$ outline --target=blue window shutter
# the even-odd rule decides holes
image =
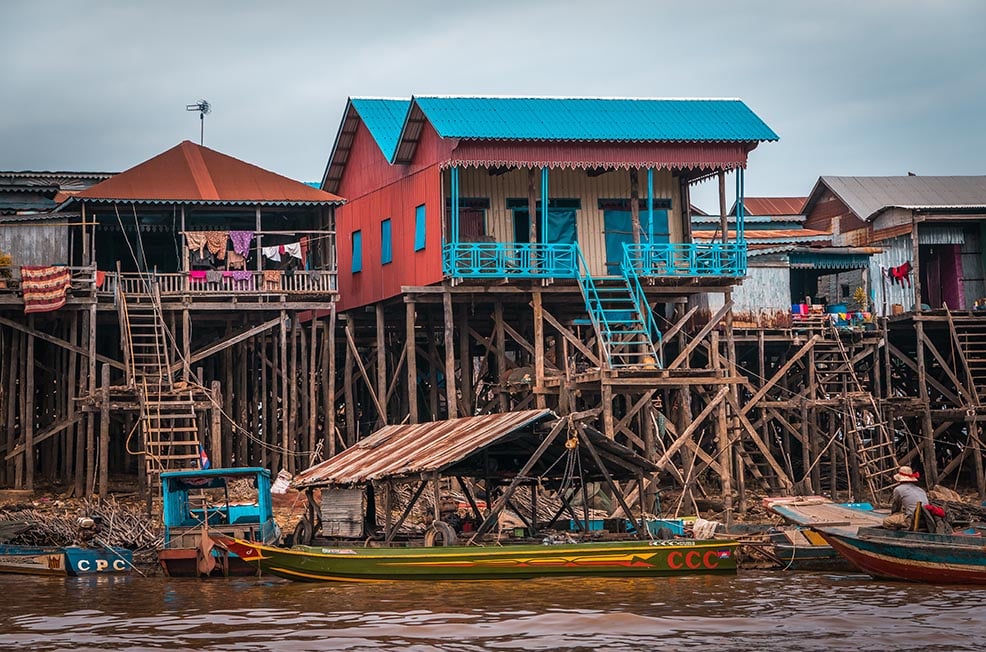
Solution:
[[[392,254],[392,230],[391,221],[389,218],[381,221],[381,264],[386,264],[391,263],[393,259]]]
[[[423,204],[416,207],[415,212],[415,251],[420,251],[426,248],[426,214],[425,205]]]
[[[360,230],[352,232],[352,259],[351,270],[353,273],[360,272],[362,268],[362,235]]]

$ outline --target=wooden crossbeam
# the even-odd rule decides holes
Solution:
[[[719,391],[692,422],[676,439],[656,463],[659,467],[663,468],[669,463],[670,459],[691,437],[694,432],[704,421],[707,416],[723,401],[730,390],[730,386],[724,386]]]
[[[89,358],[89,351],[85,349],[60,338],[56,337],[35,329],[33,329],[6,318],[0,316],[0,324],[9,326],[14,329],[82,355]],[[95,357],[99,361],[121,370],[126,371],[126,367],[124,363],[112,359],[97,353]]]
[[[667,369],[676,369],[719,323],[731,308],[733,304],[732,300],[729,300],[718,310],[686,347],[667,367]]]
[[[803,345],[799,351],[786,362],[778,370],[747,402],[739,412],[739,414],[745,415],[751,411],[759,400],[773,387],[777,384],[787,371],[811,349],[820,338],[820,335],[814,335]]]
[[[576,337],[553,316],[546,310],[542,309],[543,318],[591,362],[595,366],[601,366],[600,360],[581,340]]]

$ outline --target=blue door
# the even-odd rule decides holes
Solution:
[[[623,258],[623,244],[633,244],[632,216],[630,210],[604,210],[604,222],[607,275],[620,275],[620,268]],[[668,211],[663,209],[653,211],[654,218],[653,243],[666,243],[670,241],[668,219]],[[639,215],[641,227],[641,243],[648,243],[651,232],[647,210],[640,210]]]

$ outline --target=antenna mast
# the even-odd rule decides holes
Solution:
[[[200,145],[204,144],[204,116],[211,112],[211,104],[203,98],[196,103],[186,105],[186,111],[196,111],[200,113]]]

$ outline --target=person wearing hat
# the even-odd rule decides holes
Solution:
[[[883,527],[890,529],[909,529],[913,521],[914,513],[918,504],[927,505],[929,501],[926,491],[917,485],[920,475],[908,466],[901,466],[893,478],[898,483],[893,492],[890,515],[883,520]]]

